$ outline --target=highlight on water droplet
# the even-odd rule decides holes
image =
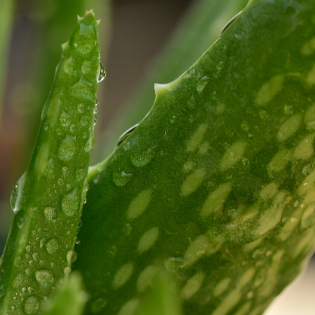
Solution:
[[[49,286],[53,284],[54,282],[54,277],[52,272],[48,270],[40,270],[35,272],[35,277],[38,283],[42,286]]]
[[[123,170],[118,169],[113,172],[113,181],[116,186],[120,187],[124,186],[131,180],[132,174],[124,170]]]

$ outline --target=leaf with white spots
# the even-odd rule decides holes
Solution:
[[[192,67],[171,83],[155,85],[156,99],[150,112],[139,125],[120,145],[108,159],[92,168],[89,175],[90,187],[83,213],[83,225],[79,234],[78,259],[74,266],[83,273],[84,281],[91,298],[85,312],[90,315],[94,301],[103,297],[108,302],[102,310],[102,314],[136,314],[146,293],[152,286],[160,265],[177,278],[184,314],[213,314],[218,315],[239,314],[261,314],[278,294],[300,273],[315,242],[315,176],[314,131],[315,111],[313,43],[314,31],[315,0],[254,0],[244,10]]]

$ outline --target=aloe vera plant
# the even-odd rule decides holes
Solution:
[[[14,220],[3,256],[1,264],[0,297],[0,310],[2,314],[36,314],[43,299],[51,294],[52,290],[70,273],[72,264],[76,255],[73,250],[87,187],[86,180],[89,162],[90,152],[94,145],[94,121],[97,87],[100,70],[100,62],[98,38],[98,22],[94,19],[94,14],[91,10],[82,18],[78,18],[78,23],[70,40],[62,45],[63,54],[55,78],[52,89],[43,111],[41,125],[29,167],[17,183],[11,197],[11,206],[15,213]]]
[[[57,296],[41,309],[40,304],[71,271],[71,264],[82,276],[89,299],[85,308],[85,314],[151,315],[155,312],[172,315],[182,314],[245,315],[261,315],[273,299],[300,273],[315,243],[315,213],[314,126],[315,118],[314,91],[315,80],[314,57],[314,30],[315,0],[252,0],[194,65],[173,82],[155,86],[156,97],[153,108],[137,128],[125,137],[112,155],[87,173],[90,151],[93,146],[93,113],[99,68],[97,24],[91,11],[79,22],[70,41],[63,46],[63,54],[49,99],[45,106],[41,127],[29,167],[18,183],[12,197],[12,205],[16,214],[0,267],[0,311],[4,314],[60,314],[68,309],[67,300],[69,295],[78,315],[86,298],[80,289],[80,279],[75,277],[64,285]],[[89,185],[86,203],[83,208],[82,226],[76,238],[77,229],[85,196],[87,178]]]
[[[95,303],[103,306],[97,310],[103,314],[134,314],[157,269],[161,265],[176,276],[179,282],[185,314],[261,314],[280,291],[299,274],[314,244],[313,210],[314,182],[313,158],[314,150],[313,122],[314,118],[313,91],[314,79],[312,42],[314,1],[256,1],[251,2],[215,43],[194,65],[175,81],[165,85],[155,85],[156,99],[151,112],[108,159],[94,167],[89,174],[90,187],[83,213],[75,269],[82,272],[86,287],[91,297],[85,313],[90,313]]]

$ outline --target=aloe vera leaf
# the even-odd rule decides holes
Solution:
[[[0,119],[1,117],[1,112],[2,104],[4,96],[5,79],[7,62],[8,44],[11,27],[12,19],[13,8],[13,4],[12,0],[4,0],[0,2]]]
[[[134,300],[128,305],[132,307],[136,310],[136,315],[182,315],[181,307],[181,303],[178,290],[176,281],[171,274],[167,273],[163,269],[158,271],[154,279],[152,279],[152,288],[145,297],[142,301]]]
[[[62,45],[62,57],[57,69],[51,92],[44,107],[39,132],[29,166],[18,182],[11,196],[11,205],[15,215],[0,266],[0,312],[4,314],[36,314],[41,303],[70,272],[72,262],[76,259],[76,254],[73,250],[76,239],[81,212],[85,198],[87,186],[87,176],[90,154],[94,144],[94,111],[100,67],[98,36],[98,24],[92,11],[88,11],[83,18],[78,17],[78,23],[69,41]],[[32,308],[25,302],[32,298]]]
[[[176,80],[166,85],[155,85],[156,99],[153,108],[143,121],[107,160],[95,166],[89,173],[89,190],[82,218],[83,225],[78,236],[81,243],[76,246],[78,258],[74,268],[82,272],[86,288],[93,301],[102,297],[108,301],[100,313],[124,315],[123,308],[130,300],[141,298],[157,262],[162,262],[167,270],[174,273],[179,281],[181,291],[192,288],[189,294],[183,294],[183,314],[262,314],[274,297],[300,273],[314,245],[315,234],[314,205],[315,174],[314,161],[314,123],[315,119],[314,94],[314,55],[313,48],[315,4],[313,0],[271,1],[257,0],[250,2],[243,12],[215,43],[195,64]],[[85,314],[91,314],[89,302]]]
[[[104,131],[100,141],[103,145],[100,149],[96,148],[93,152],[92,156],[99,156],[98,161],[109,155],[116,146],[118,137],[127,129],[142,120],[150,109],[154,101],[155,97],[153,86],[155,82],[170,82],[180,75],[198,59],[204,52],[218,37],[224,25],[241,10],[244,8],[249,0],[200,0],[193,3],[179,24],[166,46],[154,61],[153,66],[146,75],[142,83],[133,96],[123,107],[117,116]]]
[[[55,296],[46,302],[43,306],[43,315],[78,315],[83,314],[84,306],[88,298],[87,294],[82,289],[82,277],[77,273],[72,273],[67,281],[63,283],[59,290],[56,292]]]

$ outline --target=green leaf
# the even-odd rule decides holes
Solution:
[[[152,274],[152,266],[159,262],[178,279],[183,299],[183,313],[188,314],[261,314],[276,295],[299,274],[314,244],[315,231],[314,208],[315,170],[314,165],[315,79],[313,42],[314,32],[315,0],[257,0],[251,2],[209,50],[186,72],[172,83],[156,86],[156,99],[151,112],[107,160],[94,167],[89,174],[90,187],[82,219],[83,225],[79,233],[78,256],[75,268],[82,272],[85,285],[93,301],[102,298],[108,301],[100,313],[123,315],[125,304],[142,297]],[[91,314],[89,303],[85,314]]]
[[[32,298],[32,307],[37,310],[44,299],[49,296],[55,288],[71,272],[71,265],[77,256],[73,250],[75,243],[83,204],[85,199],[87,187],[87,175],[91,150],[94,145],[94,113],[98,80],[100,73],[100,63],[98,37],[98,23],[95,19],[93,11],[88,11],[83,18],[78,17],[78,23],[69,41],[62,45],[63,52],[49,96],[43,110],[40,129],[29,166],[17,183],[11,196],[11,205],[15,215],[4,253],[1,259],[0,274],[0,312],[4,314],[34,314],[29,310],[28,300]]]
[[[155,60],[152,67],[148,72],[142,84],[130,100],[124,105],[123,109],[104,131],[102,137],[103,147],[100,149],[96,148],[92,155],[98,153],[99,159],[103,158],[110,154],[116,146],[118,137],[127,129],[141,121],[150,109],[154,101],[155,97],[153,86],[155,82],[170,82],[180,75],[198,59],[204,52],[218,37],[224,25],[247,4],[248,0],[199,0],[193,2],[180,22],[171,38],[165,47]]]
[[[78,315],[83,314],[84,306],[88,298],[86,293],[82,289],[82,277],[77,273],[72,273],[68,280],[62,284],[62,285],[56,293],[54,297],[46,302],[43,306],[43,315]],[[29,301],[30,309],[32,308],[32,303],[33,297],[28,297]],[[29,312],[26,314],[36,314],[36,312],[31,313]]]

